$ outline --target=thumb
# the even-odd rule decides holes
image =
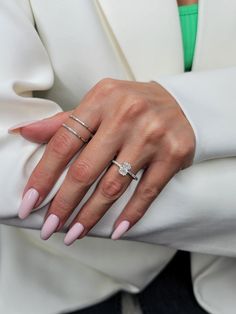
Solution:
[[[33,142],[42,144],[43,143],[48,143],[49,141],[61,126],[63,122],[67,120],[72,111],[67,111],[69,112],[62,112],[55,114],[55,115],[48,118],[32,122],[33,123],[23,124],[18,125],[11,127],[8,131],[9,133],[14,134],[19,134],[25,138],[26,139]]]

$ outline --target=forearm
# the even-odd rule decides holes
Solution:
[[[229,256],[236,256],[236,240],[235,226],[236,212],[235,208],[236,200],[236,195],[234,189],[234,184],[236,176],[236,158],[229,158],[210,161],[195,165],[181,172],[174,177],[151,206],[141,221],[128,232],[123,238],[123,240],[128,239],[158,244],[191,251]],[[134,191],[136,185],[133,181],[130,186],[123,196],[118,200],[95,227],[89,232],[89,236],[108,237],[111,235],[113,223]],[[3,223],[25,227],[40,229],[46,209],[46,206],[41,209],[32,213],[24,222],[18,219],[2,220]],[[92,187],[76,210],[77,211],[91,194],[96,182]],[[47,200],[49,202],[53,195],[60,186],[56,186]]]

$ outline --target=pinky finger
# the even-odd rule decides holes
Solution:
[[[153,163],[147,168],[143,174],[139,183],[134,193],[122,212],[115,223],[114,231],[111,237],[114,241],[118,239],[142,218],[154,200],[160,193],[165,186],[169,181],[176,173],[176,167],[173,166],[173,163],[165,163],[156,161],[158,162]]]

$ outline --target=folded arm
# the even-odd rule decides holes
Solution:
[[[171,246],[177,248],[217,254],[236,256],[235,224],[236,218],[236,194],[234,190],[234,183],[236,176],[236,154],[234,117],[236,113],[234,90],[236,78],[236,68],[232,68],[206,72],[186,74],[158,81],[175,96],[195,130],[197,139],[197,149],[195,157],[195,162],[212,159],[193,166],[177,174],[153,203],[141,221],[131,230],[127,234],[126,238]],[[60,107],[52,101],[33,98],[31,93],[35,90],[49,89],[53,82],[53,72],[44,48],[33,26],[32,20],[14,1],[6,2],[1,5],[0,16],[1,26],[0,33],[0,38],[3,43],[0,53],[0,84],[1,88],[0,99],[0,122],[1,126],[0,141],[1,152],[0,157],[1,166],[0,183],[0,218],[2,223],[38,229],[40,229],[47,206],[58,190],[66,171],[40,206],[25,222],[17,219],[17,211],[25,184],[32,171],[44,152],[44,146],[31,143],[18,136],[9,135],[7,131],[10,126],[28,120],[35,120],[50,116],[61,111]],[[113,223],[133,193],[136,182],[132,182],[125,193],[112,207],[89,234],[95,236],[108,237],[111,233]],[[95,182],[79,207],[81,207],[96,186]]]
[[[236,65],[232,67],[200,72],[191,72],[157,80],[160,84],[172,94],[181,106],[184,112],[191,124],[194,130],[196,138],[196,149],[194,161],[196,163],[206,160],[220,158],[236,156],[236,129],[235,125],[236,105]],[[235,57],[235,65],[236,63],[236,55]]]

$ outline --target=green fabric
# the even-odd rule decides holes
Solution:
[[[180,21],[182,32],[183,45],[184,53],[184,59],[185,71],[189,71],[191,70],[193,61],[195,46],[197,30],[198,18],[198,4],[193,4],[191,5],[187,5],[179,6],[179,11]]]

